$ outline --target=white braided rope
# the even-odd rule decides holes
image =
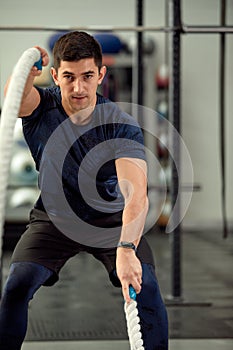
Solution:
[[[130,303],[125,303],[124,308],[125,313],[126,317],[127,329],[131,350],[144,350],[143,342],[142,337],[140,323],[140,319],[138,315],[137,303],[135,300],[131,300]]]
[[[7,93],[4,102],[0,122],[0,260],[1,262],[2,252],[3,230],[5,219],[5,210],[7,190],[10,166],[14,141],[14,130],[20,107],[23,93],[26,82],[31,69],[35,62],[39,60],[41,55],[39,50],[35,48],[31,48],[25,51],[24,51],[13,70]]]

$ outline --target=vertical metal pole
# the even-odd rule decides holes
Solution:
[[[143,95],[143,42],[143,32],[136,32],[136,47],[133,52],[133,56],[132,85],[132,100],[133,104],[131,113],[137,120],[142,127],[143,125],[143,116],[139,112],[139,108],[136,106],[143,106],[144,102]],[[136,0],[136,26],[143,26],[143,0]],[[140,111],[141,113],[141,108]]]
[[[137,104],[142,106],[144,101],[143,96],[143,46],[143,32],[139,31],[141,32],[137,32]],[[139,26],[143,26],[143,0],[137,0],[137,18],[136,25]]]
[[[221,163],[221,179],[222,183],[221,190],[222,209],[223,229],[223,238],[227,238],[228,233],[227,224],[226,201],[226,185],[225,162],[225,41],[226,43],[225,37],[225,33],[220,33],[220,55],[219,59],[220,59],[219,65],[220,69],[219,99],[220,117],[220,141]],[[226,25],[226,0],[221,0],[220,23],[221,27]]]
[[[169,96],[169,114],[171,122],[179,134],[181,133],[180,112],[180,60],[181,52],[180,54],[181,30],[181,11],[180,0],[169,0],[169,23],[171,27],[178,28],[170,34],[170,55],[170,73]],[[181,299],[182,295],[181,274],[181,227],[180,223],[171,234],[172,256],[172,264],[171,268],[172,274],[172,293],[171,298],[177,300]],[[176,165],[180,166],[180,147],[179,140],[173,133],[172,138],[172,143],[175,155],[175,159],[172,159],[172,173],[171,196],[172,208],[174,206],[178,197],[179,180]],[[179,222],[180,212],[180,206],[177,202],[177,210],[174,214],[177,222]]]

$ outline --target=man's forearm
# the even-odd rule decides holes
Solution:
[[[133,202],[127,206],[126,206],[123,212],[123,223],[121,232],[120,241],[122,241],[133,242],[136,246],[138,245],[142,235],[144,228],[149,206],[148,202],[148,198],[146,197],[143,201],[139,202],[136,199],[131,201]]]

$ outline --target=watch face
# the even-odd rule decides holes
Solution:
[[[129,248],[135,250],[136,250],[136,249],[135,245],[131,242],[127,242],[123,241],[118,243],[118,247]]]
[[[127,246],[134,248],[134,245],[130,243],[131,244],[127,244]]]

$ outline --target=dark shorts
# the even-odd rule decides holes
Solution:
[[[116,286],[120,286],[119,281],[115,274],[116,266],[116,248],[98,248],[86,246],[75,241],[67,237],[56,228],[50,220],[46,213],[37,209],[33,209],[30,214],[30,222],[27,229],[18,242],[13,253],[11,261],[14,262],[34,262],[42,265],[53,271],[53,275],[44,285],[53,285],[59,278],[59,272],[66,262],[67,260],[81,252],[86,252],[93,255],[98,260],[102,262],[109,274],[111,282]],[[137,256],[142,263],[146,263],[154,265],[153,254],[144,236],[143,235],[137,250]]]

